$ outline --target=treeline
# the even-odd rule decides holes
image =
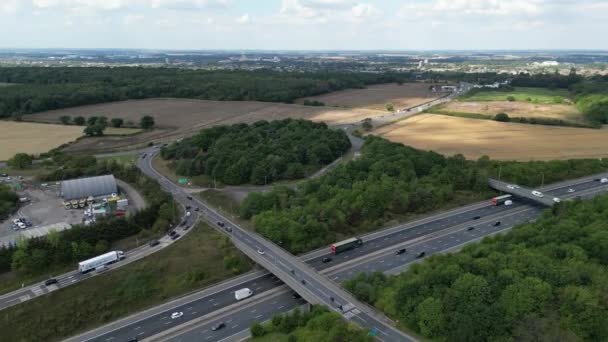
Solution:
[[[181,140],[161,149],[161,158],[174,160],[172,165],[178,175],[188,176],[206,175],[225,184],[233,185],[246,183],[259,184],[266,184],[283,179],[298,179],[326,164],[330,163],[349,149],[351,145],[347,136],[343,131],[329,129],[326,124],[297,119],[287,119],[270,122],[259,121],[250,125],[244,124],[237,124],[229,126],[219,126],[201,130],[198,134],[193,137]]]
[[[53,173],[44,177],[45,180],[60,180],[84,176],[90,176],[108,174],[113,174],[118,178],[134,185],[142,194],[146,200],[147,207],[132,215],[125,217],[111,217],[98,219],[96,223],[88,226],[74,225],[71,229],[58,232],[52,232],[45,236],[17,241],[16,245],[0,247],[0,273],[14,271],[24,275],[34,275],[43,274],[50,268],[75,263],[102,253],[109,251],[112,243],[145,230],[158,233],[166,231],[176,215],[171,196],[162,190],[159,184],[142,173],[134,166],[124,167],[112,160],[104,160],[97,162],[93,156],[73,156],[61,154],[57,154],[54,159],[58,166]]]
[[[362,330],[353,324],[346,321],[336,312],[331,312],[326,306],[313,305],[310,312],[302,312],[298,309],[286,314],[277,314],[267,323],[263,324],[255,323],[251,326],[252,341],[267,341],[267,335],[271,335],[276,340],[278,339],[288,341],[301,341],[330,342],[343,341],[354,342],[373,341],[373,337],[368,337],[366,332]]]
[[[573,69],[569,75],[549,74],[541,74],[533,75],[521,74],[514,78],[511,83],[512,86],[534,87],[559,88],[567,88],[574,96],[575,102],[578,108],[592,124],[597,125],[604,124],[608,124],[608,76],[595,76],[588,78],[584,78],[576,74]]]
[[[19,201],[17,194],[11,190],[8,186],[2,185],[0,183],[0,221],[5,219],[17,208]]]
[[[411,329],[433,340],[456,341],[608,341],[608,302],[605,297],[608,286],[608,231],[606,221],[608,214],[608,196],[602,196],[589,201],[562,203],[552,211],[548,211],[536,222],[517,227],[505,235],[485,239],[480,243],[468,246],[456,254],[433,256],[420,264],[413,264],[408,271],[400,275],[389,277],[379,274],[361,274],[346,283],[346,287],[361,299],[370,302]]]
[[[608,169],[608,160],[577,160],[538,162],[514,162],[492,161],[487,156],[474,161],[467,160],[461,155],[446,157],[434,152],[421,151],[376,137],[366,137],[361,157],[346,164],[340,165],[322,177],[302,182],[296,190],[279,186],[266,193],[250,193],[241,205],[240,214],[243,218],[252,218],[256,231],[294,253],[299,253],[329,244],[337,239],[376,229],[391,219],[400,219],[407,215],[426,212],[453,204],[460,204],[476,199],[486,198],[491,195],[487,182],[489,177],[502,178],[521,185],[535,186],[572,178],[602,172]]]
[[[243,100],[292,103],[297,98],[317,95],[333,91],[350,88],[362,88],[367,85],[391,82],[414,80],[412,74],[332,73],[327,72],[307,73],[283,73],[266,70],[254,71],[211,71],[165,68],[136,68],[130,67],[108,68],[93,67],[89,68],[78,68],[56,67],[50,68],[28,67],[0,68],[0,82],[15,83],[20,84],[4,88],[0,95],[0,117],[11,117],[18,118],[23,114],[27,114],[56,109],[122,100],[161,97],[170,97],[215,100]]]

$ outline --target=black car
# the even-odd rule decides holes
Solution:
[[[187,196],[188,201],[189,200],[192,200],[192,196]]]
[[[332,260],[332,258],[330,257],[324,257],[323,259],[322,257],[322,262],[325,263],[331,262]]]
[[[197,206],[194,210],[197,212],[200,210]]]
[[[168,235],[172,237],[173,236],[178,233],[174,230],[170,230],[172,231],[169,231]]]
[[[180,236],[180,234],[176,233],[170,237],[172,238],[170,239],[174,240],[178,239]]]
[[[157,240],[153,240],[148,243],[150,247],[153,247],[159,245],[159,241]]]
[[[225,323],[224,322],[220,322],[216,324],[217,325],[212,326],[211,330],[214,331],[220,330],[221,329],[225,327]]]
[[[473,217],[474,220],[476,220],[480,219],[480,216],[477,216]]]
[[[191,206],[190,205],[186,205],[185,207],[187,210],[191,209]]]
[[[425,256],[426,255],[425,251],[421,251],[423,252],[419,252],[416,256],[416,258],[421,258]]]
[[[4,173],[0,174],[1,177],[8,177],[8,174],[7,173]]]
[[[183,228],[184,231],[189,229],[191,227],[187,225],[184,227]]]
[[[225,224],[223,222],[219,221],[217,222],[218,226],[223,227],[224,227]]]
[[[188,222],[184,221],[180,223],[180,227],[181,226],[187,225],[185,224]]]
[[[471,226],[467,228],[467,231],[471,231],[475,229],[475,227]]]
[[[501,224],[501,222],[500,221],[497,221],[492,225],[496,227],[496,226],[500,226]]]
[[[406,248],[402,248],[396,251],[396,255],[401,255],[405,253],[406,253]]]
[[[292,295],[292,298],[297,299],[303,298],[300,296],[302,295],[297,294],[299,293],[294,292]]]
[[[127,342],[138,342],[138,338],[136,337],[132,338]]]
[[[54,278],[51,278],[45,281],[45,286],[49,286],[55,284],[59,283],[58,282],[58,280]]]

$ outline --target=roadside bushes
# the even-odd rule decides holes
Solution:
[[[4,185],[0,185],[0,221],[4,220],[5,218],[17,208],[19,199],[16,193],[12,191],[9,187]]]

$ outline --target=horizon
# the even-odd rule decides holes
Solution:
[[[608,43],[595,37],[608,33],[608,25],[603,14],[608,10],[608,0],[584,0],[574,3],[564,0],[512,0],[508,1],[486,0],[385,0],[369,1],[341,0],[267,0],[252,2],[237,0],[3,0],[0,4],[0,19],[4,23],[5,33],[0,39],[0,45],[8,49],[106,49],[228,51],[235,50],[276,51],[528,51],[562,50],[566,43],[570,50],[583,51],[608,50]]]

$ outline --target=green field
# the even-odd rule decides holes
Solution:
[[[516,101],[530,101],[534,103],[541,103],[546,104],[561,103],[564,99],[569,97],[569,92],[565,89],[554,89],[554,90],[542,88],[514,87],[516,88],[512,91],[482,90],[469,96],[464,96],[459,99],[463,101],[507,101],[509,96],[513,96]]]
[[[142,310],[249,270],[251,266],[250,261],[237,251],[228,239],[206,225],[201,224],[174,245],[138,261],[100,276],[1,311],[0,316],[0,329],[3,341],[55,341]]]

